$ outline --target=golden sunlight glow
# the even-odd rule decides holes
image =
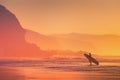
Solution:
[[[19,0],[13,1],[15,0],[9,0],[6,2],[2,2],[0,3],[6,6],[6,7],[16,15],[20,22],[23,27],[23,28],[31,30],[45,35],[58,34],[62,34],[77,33],[82,34],[95,35],[94,39],[92,39],[88,37],[81,37],[79,36],[75,38],[69,37],[63,37],[59,36],[57,39],[55,36],[46,36],[50,38],[45,38],[42,40],[43,36],[42,38],[37,37],[33,37],[34,34],[31,35],[29,34],[26,35],[26,40],[31,43],[34,43],[42,49],[47,50],[51,49],[56,50],[56,49],[60,50],[65,50],[80,51],[78,50],[89,51],[91,48],[93,53],[103,55],[120,55],[120,41],[119,43],[120,37],[120,10],[120,4],[119,6],[120,1],[118,0],[94,0],[92,1],[88,0],[82,1],[84,0],[76,0],[72,1],[66,0],[49,1],[39,0],[28,0]],[[104,34],[108,34],[115,35],[110,38],[109,37],[109,36]],[[102,37],[98,36],[102,34],[103,35]]]

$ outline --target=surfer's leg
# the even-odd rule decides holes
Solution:
[[[89,63],[90,61],[90,66],[92,66],[92,62],[90,60]]]

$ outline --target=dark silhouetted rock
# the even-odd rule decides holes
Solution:
[[[25,34],[26,30],[22,28],[19,22],[14,14],[13,14],[4,7],[5,6],[0,5],[0,56],[3,57],[33,57],[35,56],[39,57],[38,54],[39,56],[41,52],[39,48],[39,46],[38,48],[35,44],[31,44],[27,42],[26,42],[25,38]]]

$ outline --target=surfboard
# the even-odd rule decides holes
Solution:
[[[94,58],[87,54],[84,54],[85,57],[90,61],[96,64],[97,65],[99,65],[99,62]]]

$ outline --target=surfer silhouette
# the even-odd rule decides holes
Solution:
[[[89,58],[89,62],[91,66],[92,64],[92,62]],[[90,52],[89,55],[91,57],[92,57]]]
[[[88,60],[90,64],[91,67],[92,63],[97,64],[95,65],[99,65],[99,63],[96,59],[92,57],[91,53],[86,54],[86,52],[84,55]]]

